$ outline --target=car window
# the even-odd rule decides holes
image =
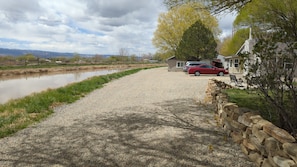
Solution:
[[[208,65],[203,65],[199,67],[203,68],[214,68],[212,66]]]
[[[187,66],[197,66],[203,64],[201,63],[188,63]]]

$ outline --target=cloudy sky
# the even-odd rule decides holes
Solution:
[[[131,54],[139,55],[149,53],[154,53],[156,50],[152,44],[151,40],[156,29],[158,16],[160,13],[165,11],[165,7],[162,4],[162,0],[8,0],[0,0],[0,48],[26,49],[41,50],[63,52],[95,54],[118,54],[120,49],[125,48]],[[220,15],[220,26],[223,31],[222,37],[231,33],[232,22],[235,17],[231,15]]]

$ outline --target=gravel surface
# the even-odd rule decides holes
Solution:
[[[64,166],[138,166],[177,166],[246,167],[253,166],[243,154],[238,146],[228,139],[223,131],[217,127],[214,118],[214,111],[211,106],[196,102],[203,99],[208,79],[215,78],[228,81],[229,77],[204,76],[194,77],[181,72],[167,72],[167,68],[158,68],[156,69],[144,70],[137,73],[111,82],[78,101],[72,104],[59,107],[51,117],[44,121],[21,131],[10,137],[0,139],[0,166],[53,166],[57,167]]]

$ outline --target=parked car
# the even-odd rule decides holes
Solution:
[[[205,64],[200,64],[202,65],[194,66],[193,66],[188,69],[188,73],[190,74],[194,74],[196,76],[200,76],[200,74],[215,74],[219,76],[224,76],[224,74],[228,74],[229,72],[223,68],[219,68],[214,66]]]
[[[187,61],[184,67],[183,66],[183,71],[186,72],[187,72],[190,67],[197,66],[202,64],[206,64],[203,62],[191,61]]]

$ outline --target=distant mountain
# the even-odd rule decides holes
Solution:
[[[0,48],[0,56],[21,56],[27,54],[33,54],[35,56],[43,58],[61,57],[71,57],[75,55],[77,53],[69,53],[53,52],[49,51],[33,50],[24,50],[14,49]],[[87,54],[79,54],[80,56],[85,57],[93,56],[95,55]],[[106,55],[107,58],[110,55]]]

